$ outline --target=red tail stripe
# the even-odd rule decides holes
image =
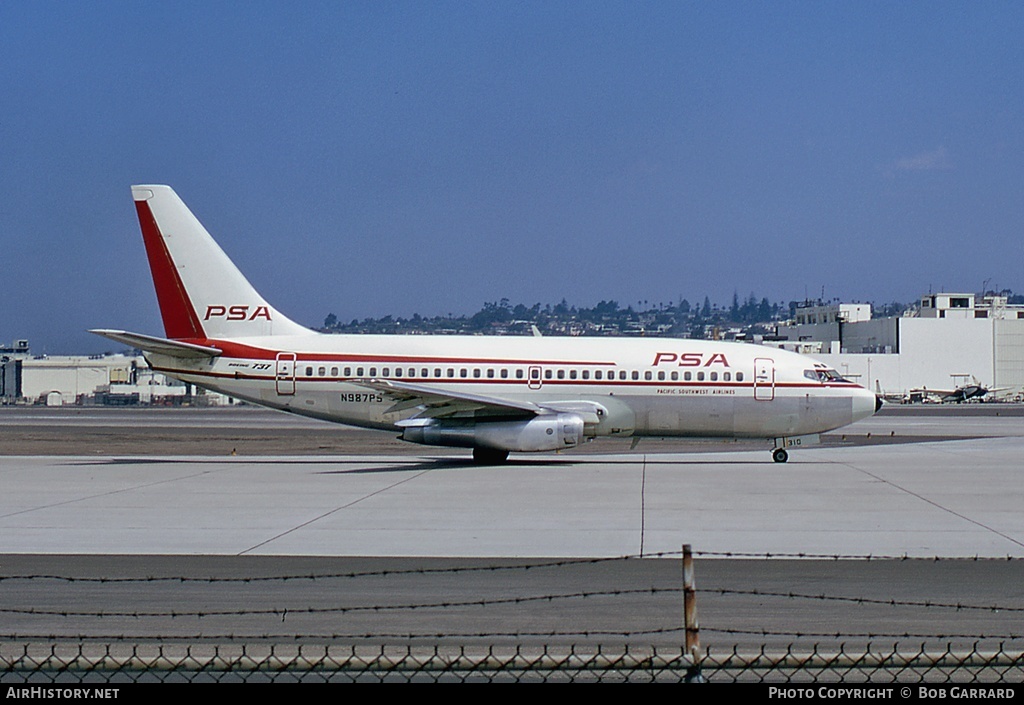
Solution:
[[[148,203],[144,200],[135,202],[166,335],[170,339],[205,338],[205,333],[183,285]]]

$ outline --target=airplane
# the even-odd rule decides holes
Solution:
[[[930,389],[925,387],[912,389],[907,396],[908,403],[919,402],[946,403],[961,403],[973,399],[983,401],[985,396],[991,393],[996,393],[1011,389],[1007,387],[1001,388],[987,388],[980,383],[977,378],[972,376],[972,382],[960,385],[953,389]],[[958,377],[966,377],[966,375],[954,375]]]
[[[402,440],[425,445],[471,448],[475,464],[503,464],[511,452],[559,451],[602,437],[644,437],[686,437],[763,438],[773,443],[772,460],[785,463],[788,449],[814,443],[818,435],[872,415],[882,406],[880,398],[823,364],[797,353],[745,343],[658,338],[341,335],[319,333],[296,323],[277,310],[256,291],[176,193],[167,185],[136,185],[132,190],[163,323],[165,338],[109,328],[90,331],[140,350],[155,371],[241,400],[295,414],[356,426],[397,432]]]

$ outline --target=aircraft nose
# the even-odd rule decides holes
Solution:
[[[853,389],[852,410],[852,421],[855,421],[872,416],[880,408],[881,404],[880,398],[874,393],[862,388]]]

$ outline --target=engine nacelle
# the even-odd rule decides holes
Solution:
[[[541,415],[523,421],[479,421],[439,420],[423,425],[404,427],[401,440],[428,445],[462,447],[481,447],[520,452],[550,451],[577,446],[584,441],[584,421],[579,415],[567,413]]]

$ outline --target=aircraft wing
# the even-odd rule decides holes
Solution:
[[[933,402],[945,402],[954,400],[959,390],[953,389],[914,388],[909,391],[910,395],[921,395],[922,400],[927,400]]]
[[[533,403],[472,394],[443,391],[424,385],[392,380],[364,379],[350,382],[376,391],[395,403],[384,413],[395,413],[419,407],[423,409],[416,417],[441,417],[482,411],[495,416],[524,418],[543,413],[545,409]]]
[[[91,329],[90,332],[129,346],[147,351],[180,358],[191,358],[195,359],[221,356],[222,350],[218,348],[205,346],[163,338],[117,330],[99,329]]]
[[[431,386],[392,380],[369,379],[365,380],[352,380],[351,383],[373,389],[395,403],[384,413],[395,413],[420,407],[421,412],[406,420],[446,417],[482,413],[487,416],[502,418],[526,418],[541,414],[566,412],[578,415],[587,423],[597,423],[607,410],[597,403],[575,400],[560,402],[556,401],[537,403],[490,396],[439,390]]]

